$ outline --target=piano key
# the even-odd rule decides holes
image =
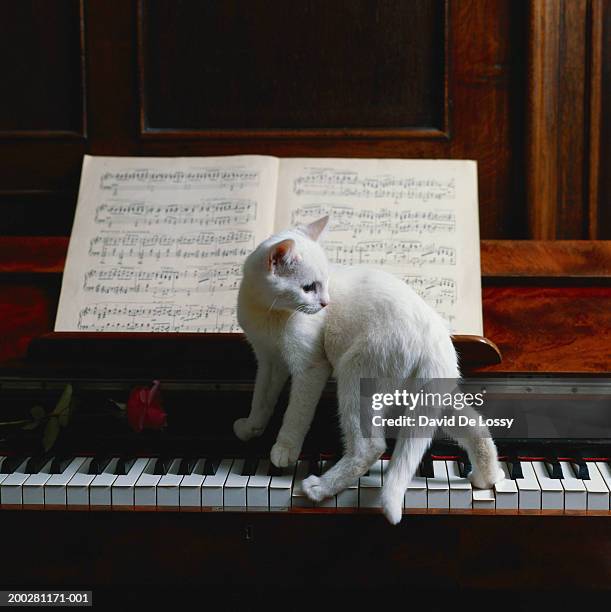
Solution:
[[[204,471],[208,472],[217,467],[213,474],[208,473],[202,485],[202,508],[222,508],[224,504],[223,500],[224,494],[224,486],[230,470],[233,463],[233,459],[222,459],[218,464],[215,460],[207,461],[204,467]]]
[[[514,481],[517,485],[519,497],[519,510],[541,510],[541,489],[533,467],[531,462],[525,461],[520,461],[520,467],[523,478],[516,478]]]
[[[152,460],[145,458],[139,458],[134,461],[130,460],[126,461],[121,466],[121,461],[118,462],[117,471],[122,471],[127,470],[127,473],[118,475],[111,487],[112,505],[113,509],[127,510],[134,509],[135,503],[135,485],[147,465]]]
[[[47,458],[47,460],[37,473],[32,473],[25,481],[22,486],[23,506],[31,506],[44,507],[44,485],[51,476],[51,472],[52,458]],[[32,461],[28,465],[36,465]]]
[[[449,487],[448,476],[445,461],[439,460],[432,460],[433,477],[427,477],[428,508],[449,508]]]
[[[596,463],[591,462],[588,469],[589,479],[583,481],[587,494],[587,510],[597,510],[608,511],[610,508],[610,491]]]
[[[208,476],[214,476],[216,473],[221,462],[221,459],[217,458],[206,458],[204,466],[204,474]]]
[[[134,485],[134,506],[144,510],[155,510],[157,505],[157,486],[162,476],[158,471],[158,467],[159,459],[151,458],[146,463]],[[125,476],[120,478],[127,478]]]
[[[2,483],[4,479],[8,476],[8,472],[4,472],[4,467],[3,469],[4,464],[7,459],[8,458],[4,456],[0,456],[0,484]],[[0,504],[1,502],[1,497],[0,499]]]
[[[424,509],[428,507],[427,482],[426,477],[421,475],[419,469],[408,484],[404,497],[404,509]]]
[[[270,474],[270,461],[266,459],[258,462],[255,472],[249,479],[247,487],[247,507],[259,510],[269,510],[269,490],[272,477]]]
[[[382,471],[383,467],[382,460],[377,460],[371,467],[367,475],[362,476],[359,480],[359,506],[363,508],[381,508]]]
[[[166,475],[173,460],[171,457],[159,457],[156,461],[154,468],[154,475],[162,476]]]
[[[79,467],[74,475],[67,484],[66,489],[66,503],[69,508],[80,509],[89,509],[90,496],[90,485],[97,475],[97,470],[101,467],[98,463],[93,469],[91,465],[97,458],[86,458],[84,462]],[[94,474],[92,469],[96,471]]]
[[[294,484],[291,496],[291,503],[292,507],[313,507],[313,502],[304,494],[302,487],[302,481],[312,473],[310,467],[310,461],[304,460],[299,460],[296,467],[294,479]]]
[[[337,499],[335,495],[316,503],[315,506],[319,507],[336,508],[337,506]],[[320,471],[321,475],[323,474],[333,467],[335,461],[327,460],[328,459],[321,461],[320,466]]]
[[[22,484],[29,478],[30,474],[25,471],[29,461],[29,457],[25,457],[18,466],[15,462],[6,469],[10,469],[11,473],[6,476],[0,485],[0,501],[3,507],[21,507],[23,499],[22,496]]]
[[[247,504],[247,487],[250,476],[244,474],[246,461],[242,458],[234,461],[232,466],[228,474],[224,487],[224,499],[223,504],[225,508],[233,508],[246,510]]]
[[[101,473],[94,476],[89,488],[89,501],[91,509],[110,509],[112,506],[112,486],[118,477],[116,473],[118,464],[120,460],[118,457],[115,457],[103,468]]]
[[[516,458],[510,459],[507,463],[507,465],[510,477],[513,480],[520,479],[524,478],[522,467],[522,463]]]
[[[472,470],[472,466],[468,456],[463,456],[458,462],[459,476],[468,480],[468,476]]]
[[[120,457],[116,465],[116,469],[115,474],[118,476],[123,476],[127,475],[135,463],[136,459],[131,457]]]
[[[86,457],[75,457],[60,473],[52,472],[59,467],[58,462],[51,466],[52,475],[44,485],[44,498],[45,508],[65,508],[67,505],[67,486],[86,460]]]
[[[53,475],[58,475],[63,473],[67,467],[71,464],[74,459],[74,456],[59,456],[53,458],[50,469],[50,473]]]
[[[577,477],[573,469],[572,465],[568,462],[561,461],[560,464],[564,478],[560,481],[564,489],[564,506],[565,510],[587,510],[587,502],[586,489],[583,481]]]
[[[4,460],[0,466],[0,473],[5,474],[11,474],[16,471],[18,467],[22,466],[23,463],[28,461],[29,457],[19,455],[19,456],[4,457]]]
[[[601,462],[596,461],[595,464],[608,489],[611,491],[611,467],[608,462],[600,461]]]
[[[49,462],[50,457],[47,455],[37,455],[29,458],[25,471],[31,475],[39,473],[42,468]]]
[[[181,459],[178,474],[184,476],[192,474],[196,464],[197,464],[198,460],[197,458],[190,457]]]
[[[258,463],[258,459],[256,458],[250,457],[245,459],[242,471],[242,476],[249,476],[249,477],[254,475],[256,471]]]
[[[422,460],[418,469],[418,474],[426,478],[435,478],[434,470],[433,461],[429,456],[425,456]]]
[[[112,460],[112,456],[94,456],[89,463],[89,474],[94,476],[101,474]]]
[[[550,477],[543,461],[533,461],[532,465],[541,489],[541,509],[555,509],[560,510],[564,509],[564,491],[561,482],[557,479]]]
[[[472,485],[465,475],[461,475],[461,471],[459,466],[459,462],[447,460],[446,467],[448,475],[448,479],[450,490],[450,509],[461,509],[472,508],[473,502]],[[462,470],[462,474],[469,474],[470,470]]]
[[[494,489],[479,489],[473,488],[473,509],[495,509],[496,501]]]
[[[174,459],[170,464],[165,475],[162,476],[157,486],[157,508],[167,510],[171,509],[178,510],[180,505],[180,485],[184,477],[180,472],[182,459]]]
[[[496,500],[496,510],[517,510],[519,507],[519,496],[518,487],[515,480],[511,479],[510,473],[512,464],[503,462],[500,462],[500,466],[505,475],[505,479],[495,484],[494,489]],[[519,473],[523,473],[518,461]]]
[[[572,464],[575,473],[578,478],[584,481],[590,479],[589,470],[588,464],[585,462],[581,456],[576,456]]]
[[[203,483],[207,477],[205,473],[206,469],[206,459],[202,458],[196,462],[190,474],[184,475],[179,488],[179,499],[180,509],[192,511],[197,510],[201,510],[202,502],[202,487]],[[181,468],[185,467],[181,463]]]
[[[291,466],[281,469],[280,473],[270,465],[270,472],[275,473],[271,478],[269,496],[270,510],[288,509],[291,504],[291,496],[293,485],[295,466]]]
[[[562,480],[564,477],[563,470],[561,464],[558,459],[551,458],[545,461],[545,466],[549,477],[553,479]]]

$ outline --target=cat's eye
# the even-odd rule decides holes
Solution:
[[[307,285],[302,286],[302,290],[307,293],[310,292],[312,292],[316,290],[316,283],[314,282]]]

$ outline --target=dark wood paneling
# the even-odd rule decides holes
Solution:
[[[195,0],[143,2],[140,9],[143,131],[171,133],[186,136],[189,132],[204,136],[217,129],[225,136],[247,129],[249,135],[286,135],[286,130],[300,130],[299,135],[324,136],[334,129],[337,135],[348,136],[374,129],[370,135],[384,135],[383,129],[403,134],[404,128],[416,128],[418,135],[440,135],[445,127],[445,2],[441,0],[355,0],[348,2],[318,0],[290,3],[280,0],[232,0],[220,3],[203,3]]]
[[[0,137],[82,137],[86,131],[83,58],[84,48],[83,27],[83,5],[81,0],[3,0],[0,4],[0,73],[2,77],[2,102],[0,106]]]
[[[600,108],[597,122],[593,124],[593,130],[597,130],[600,135],[599,145],[598,154],[599,165],[598,171],[592,178],[599,189],[597,201],[599,206],[595,212],[596,218],[597,232],[596,236],[600,238],[611,239],[611,51],[611,0],[596,0],[594,17],[600,25],[599,32],[599,44],[595,48],[596,56],[599,60],[600,79],[598,83],[600,99]]]

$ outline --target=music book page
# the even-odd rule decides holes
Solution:
[[[73,226],[55,327],[55,331],[196,332],[238,332],[236,302],[243,261],[256,245],[272,233],[278,163],[277,158],[256,156],[205,158],[131,158],[86,156],[84,160],[77,209]]]
[[[322,243],[331,262],[346,265],[366,265],[384,269],[405,280],[418,294],[447,320],[453,333],[483,335],[481,292],[477,182],[477,167],[474,161],[450,160],[292,159],[281,159],[276,212],[276,227],[281,228],[312,221],[326,214],[331,216]]]
[[[59,331],[193,332],[240,332],[236,317],[237,293],[244,259],[257,244],[276,231],[329,214],[330,222],[323,243],[331,262],[347,265],[363,264],[385,269],[403,279],[447,320],[454,333],[482,334],[476,163],[469,161],[441,160],[281,159],[262,156],[187,158],[85,157],[55,328]]]

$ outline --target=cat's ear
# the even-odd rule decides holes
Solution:
[[[329,220],[329,216],[327,215],[305,226],[304,230],[307,236],[316,242],[327,225]]]
[[[276,266],[289,263],[294,256],[295,241],[291,239],[285,239],[271,247],[268,256],[268,268],[271,272]]]

